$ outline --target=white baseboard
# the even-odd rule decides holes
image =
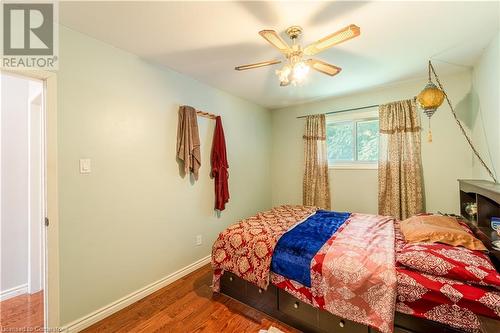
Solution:
[[[128,295],[105,306],[89,314],[62,327],[62,332],[72,332],[70,333],[78,332],[107,317],[131,304],[136,302],[143,298],[164,287],[209,263],[212,257],[209,255],[173,273],[168,275],[161,279],[133,292]]]
[[[28,292],[28,286],[27,284],[23,284],[0,292],[0,301],[3,301]]]

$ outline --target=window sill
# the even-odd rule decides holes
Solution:
[[[329,165],[329,169],[340,170],[377,170],[378,168],[378,164],[376,163],[369,163],[363,164],[365,163],[361,163],[357,164],[345,164]]]

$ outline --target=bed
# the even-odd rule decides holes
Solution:
[[[311,207],[285,205],[260,213],[231,226],[220,234],[213,247],[212,260],[214,271],[214,289],[263,311],[280,320],[307,332],[327,332],[338,329],[347,332],[451,332],[480,331],[485,321],[494,327],[500,323],[500,293],[490,286],[473,285],[408,269],[397,264],[397,257],[405,245],[400,232],[398,222],[387,216],[327,212]],[[321,215],[335,223],[321,224]],[[324,239],[314,242],[321,234]]]

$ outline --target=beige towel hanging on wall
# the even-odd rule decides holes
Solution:
[[[200,143],[196,111],[193,107],[187,106],[180,106],[178,113],[177,147],[177,158],[183,161],[185,174],[192,172],[195,178],[198,179],[198,173],[201,163]]]

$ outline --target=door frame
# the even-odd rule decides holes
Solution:
[[[29,137],[28,142],[28,205],[29,209],[28,228],[28,279],[27,286],[29,295],[44,289],[43,280],[44,282],[43,262],[45,255],[42,250],[45,250],[45,240],[43,236],[43,222],[45,215],[46,208],[45,175],[45,165],[44,161],[45,147],[45,135],[44,86],[44,81],[32,78],[26,77],[26,80],[38,83],[41,87],[40,94],[34,97],[28,94],[28,133]],[[39,192],[34,197],[33,191]],[[35,148],[36,150],[36,156],[33,154]],[[38,244],[35,250],[34,244]],[[32,110],[35,106],[37,110]],[[32,199],[37,199],[36,202]]]
[[[42,130],[44,143],[42,148],[43,152],[44,185],[45,199],[45,214],[50,224],[42,228],[42,236],[44,245],[43,266],[44,308],[44,328],[60,328],[59,279],[59,242],[58,240],[59,232],[58,195],[57,146],[58,139],[57,132],[57,76],[55,72],[40,70],[1,70],[3,72],[29,78],[37,79],[43,81],[43,119],[44,125]]]

